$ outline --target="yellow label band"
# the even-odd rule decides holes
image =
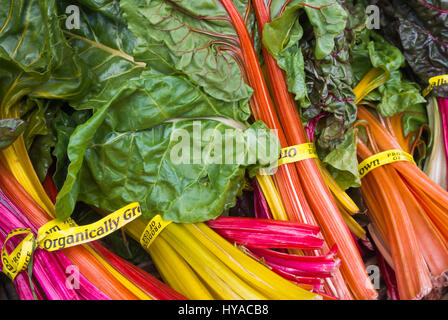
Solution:
[[[432,90],[435,86],[440,86],[448,84],[448,75],[439,75],[441,76],[436,76],[429,79],[429,86],[423,90],[422,94],[424,97],[428,95]]]
[[[10,232],[4,242],[1,253],[1,257],[3,266],[3,271],[7,276],[13,280],[19,273],[27,267],[33,253],[36,240],[36,246],[47,251],[54,251],[96,240],[104,237],[119,229],[128,223],[138,218],[141,214],[141,209],[138,202],[134,202],[118,210],[96,222],[85,226],[77,226],[73,220],[69,219],[62,221],[55,219],[42,226],[38,231],[37,240],[29,228],[22,228],[16,229]],[[15,247],[11,254],[7,254],[6,244],[11,238],[21,234],[26,234],[25,238]]]
[[[131,203],[96,222],[85,226],[76,226],[63,229],[61,224],[51,225],[47,228],[46,225],[39,229],[38,240],[39,238],[38,245],[39,247],[48,251],[54,251],[100,239],[119,229],[128,223],[138,218],[141,214],[139,203]],[[69,226],[69,223],[65,223],[65,226]],[[59,227],[58,231],[55,227]]]
[[[23,270],[27,267],[31,258],[34,248],[34,237],[29,228],[19,228],[21,229],[16,229],[9,233],[5,241],[1,252],[1,256],[3,267],[2,271],[12,280],[14,280],[18,273]],[[6,244],[11,238],[21,234],[26,234],[26,236],[13,251],[11,254],[8,254],[6,248]]]
[[[361,162],[358,167],[358,172],[361,179],[368,173],[374,169],[383,165],[388,164],[399,161],[406,161],[411,162],[415,164],[413,157],[409,154],[401,150],[397,149],[394,149],[382,152],[369,157]]]
[[[303,160],[313,158],[317,158],[317,155],[314,143],[306,143],[297,145],[285,148],[281,148],[280,157],[278,161],[278,166]]]
[[[58,219],[54,219],[50,221],[44,225],[39,228],[37,241],[39,242],[43,241],[46,237],[48,235],[54,232],[66,229],[73,227],[77,227],[77,224],[70,218],[66,219],[68,220],[62,221]]]
[[[163,219],[160,215],[156,215],[156,216],[152,218],[146,227],[140,239],[140,242],[144,249],[148,249],[153,242],[156,238],[163,230],[166,227],[173,221],[169,220],[163,220]]]

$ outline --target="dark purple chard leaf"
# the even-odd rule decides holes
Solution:
[[[414,0],[403,2],[405,1],[381,1],[388,19],[382,19],[382,30],[392,30],[396,31],[396,37],[391,37],[401,48],[402,52],[413,71],[420,79],[420,84],[424,87],[428,86],[430,77],[448,74],[448,28],[448,0],[428,0],[420,1]],[[436,96],[448,97],[448,85],[434,87],[433,91]]]
[[[26,127],[26,123],[20,119],[0,119],[0,150],[6,148],[12,144],[24,131]]]
[[[354,102],[355,97],[352,91],[353,80],[353,76],[349,60],[349,49],[344,43],[344,36],[342,33],[337,39],[336,47],[332,55],[328,56],[320,60],[313,59],[313,50],[311,46],[303,45],[302,47],[305,63],[306,81],[308,89],[308,96],[311,102],[310,107],[302,110],[302,116],[307,122],[322,113],[327,113],[330,115],[321,120],[317,129],[317,137],[316,141],[319,147],[323,149],[328,149],[333,147],[341,142],[347,129],[353,124],[356,119],[356,106]]]

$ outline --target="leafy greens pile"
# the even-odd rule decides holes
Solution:
[[[56,157],[55,180],[60,188],[56,205],[57,216],[62,219],[69,217],[78,200],[111,212],[133,201],[140,201],[145,219],[160,213],[164,218],[180,222],[195,222],[215,218],[234,204],[246,181],[246,168],[252,176],[256,169],[274,162],[278,156],[278,145],[275,137],[262,122],[248,123],[251,88],[244,83],[238,64],[232,53],[233,30],[224,18],[225,10],[215,1],[186,2],[150,1],[56,1],[23,1],[10,2],[0,9],[0,40],[5,46],[0,48],[2,118],[24,116],[28,123],[27,146],[41,178],[45,177],[51,164],[51,154]],[[177,143],[176,134],[187,132],[195,151],[207,156],[220,149],[227,130],[242,134],[245,149],[257,156],[256,160],[225,163],[201,161],[193,164],[175,164],[170,156]],[[80,10],[80,29],[66,30],[64,15],[66,8],[74,3]],[[274,146],[274,152],[255,152],[265,147],[266,140]]]
[[[271,7],[272,22],[266,25],[262,40],[267,49],[286,74],[289,91],[294,94],[304,122],[316,144],[320,159],[342,188],[360,187],[357,165],[355,137],[352,127],[357,118],[357,111],[353,89],[371,68],[382,68],[388,77],[388,81],[365,97],[363,103],[374,103],[381,115],[387,117],[409,111],[413,112],[403,116],[405,135],[427,122],[423,105],[426,100],[420,94],[421,89],[419,85],[406,79],[401,72],[406,67],[405,58],[399,49],[384,39],[379,33],[367,27],[368,22],[366,10],[369,1],[345,1],[316,0],[312,1],[283,1],[283,6],[273,0]]]
[[[404,2],[395,1],[382,1],[377,4],[382,6],[387,19],[382,19],[381,29],[394,30],[384,35],[390,41],[396,45],[400,49],[413,72],[418,78],[419,83],[424,87],[428,86],[428,81],[431,77],[448,74],[448,63],[446,59],[448,55],[448,35],[446,31],[448,27],[448,1],[444,0],[431,0],[421,1],[413,0]],[[448,98],[448,91],[447,86],[438,86],[433,89],[436,96]]]
[[[259,169],[276,161],[278,154],[277,140],[262,122],[252,122],[250,108],[252,89],[246,84],[238,38],[225,10],[218,1],[123,0],[33,1],[20,0],[4,5],[0,10],[0,77],[1,119],[22,118],[28,125],[18,122],[0,122],[1,143],[8,143],[8,136],[24,133],[25,143],[40,180],[51,172],[60,191],[55,205],[58,217],[64,219],[71,215],[78,201],[109,211],[114,210],[132,201],[140,201],[145,219],[160,214],[167,219],[183,222],[196,222],[214,218],[233,206],[248,178]],[[426,121],[420,87],[405,75],[407,64],[423,79],[433,75],[433,69],[446,68],[435,56],[427,70],[421,70],[411,63],[422,55],[406,30],[407,22],[431,29],[437,35],[439,20],[428,26],[423,22],[425,17],[408,16],[403,8],[393,14],[400,27],[400,42],[393,39],[398,49],[376,32],[367,28],[366,1],[307,0],[303,1],[271,0],[270,6],[272,22],[266,25],[261,40],[258,35],[254,14],[247,0],[234,0],[235,4],[251,33],[256,49],[262,43],[286,74],[288,87],[295,97],[303,122],[316,145],[321,161],[343,189],[360,186],[353,125],[358,117],[353,88],[371,68],[381,68],[388,76],[387,82],[364,97],[364,103],[373,103],[384,117],[411,111],[403,116],[405,134],[414,131]],[[190,149],[210,160],[225,142],[229,129],[242,136],[245,149],[256,156],[256,160],[228,163],[209,161],[176,164],[170,155],[179,153],[178,142],[186,142]],[[75,5],[79,10],[79,28],[68,29],[66,8]],[[447,47],[440,45],[446,34],[428,44],[441,55]],[[226,152],[234,159],[238,156],[236,148]],[[267,153],[265,140],[276,147]],[[416,0],[408,6],[418,6]],[[388,8],[399,5],[395,1]]]

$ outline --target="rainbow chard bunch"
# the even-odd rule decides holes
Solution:
[[[37,248],[33,254],[30,274],[25,270],[18,274],[14,281],[20,299],[25,300],[39,299],[60,300],[98,300],[111,299],[90,282],[80,273],[76,278],[77,283],[69,281],[67,272],[73,265],[67,257],[60,251],[50,253],[44,250]],[[19,228],[29,228],[34,235],[37,236],[37,229],[7,197],[4,193],[0,191],[0,243],[2,247],[5,245],[5,240],[8,234],[12,231]],[[6,243],[7,250],[12,251],[18,244],[21,239],[17,236]]]

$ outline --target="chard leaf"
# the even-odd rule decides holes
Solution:
[[[79,110],[84,109],[98,110],[100,108],[119,91],[123,83],[129,80],[139,78],[141,74],[145,69],[146,64],[135,60],[132,54],[132,52],[136,42],[135,38],[125,25],[102,14],[101,10],[89,9],[92,7],[96,8],[101,7],[101,2],[95,1],[88,1],[88,6],[85,6],[82,1],[77,4],[80,10],[80,29],[64,30],[64,33],[72,47],[77,51],[80,58],[89,68],[95,77],[95,82],[87,93],[78,99],[73,99],[70,102],[71,106]],[[73,4],[73,1],[59,1],[59,9],[62,14],[68,5]]]
[[[381,68],[386,71],[390,73],[394,71],[398,70],[405,65],[405,61],[404,57],[398,48],[392,45],[388,42],[382,37],[376,33],[369,30],[371,39],[368,44],[368,50],[371,63],[373,67]]]
[[[358,172],[358,166],[356,144],[354,130],[350,128],[345,135],[343,141],[334,148],[323,158],[323,162],[328,170],[341,188],[346,189],[350,187],[359,187],[361,183]]]
[[[77,200],[109,210],[131,199],[141,202],[145,217],[150,217],[157,213],[180,222],[203,221],[217,216],[232,206],[244,183],[246,172],[252,175],[259,166],[267,166],[278,157],[278,142],[269,130],[268,140],[275,141],[276,149],[255,159],[255,163],[221,164],[185,164],[175,166],[163,157],[174,145],[170,140],[171,132],[181,124],[191,138],[194,120],[204,124],[203,130],[212,129],[216,132],[224,132],[237,122],[242,127],[250,115],[248,103],[252,90],[244,84],[237,58],[225,48],[208,43],[217,37],[199,31],[188,34],[185,41],[178,42],[179,31],[194,28],[221,36],[234,31],[229,22],[200,19],[196,15],[221,15],[226,11],[212,0],[190,3],[130,1],[120,1],[120,15],[124,20],[110,18],[99,10],[98,1],[79,1],[82,17],[80,30],[64,31],[70,42],[98,80],[90,92],[79,99],[69,101],[78,110],[88,109],[94,112],[92,116],[73,130],[72,124],[58,130],[60,143],[56,145],[54,153],[58,158],[55,182],[64,181],[56,202],[56,214],[62,219],[71,215]],[[197,53],[179,55],[179,51],[198,44],[210,46],[204,52],[210,52],[214,57],[204,64]],[[261,142],[267,135],[251,139],[247,133],[248,141],[245,145],[248,149],[261,149]],[[199,141],[201,150],[209,148],[210,142]],[[253,127],[259,133],[267,127],[258,123]],[[244,1],[238,1],[240,11],[245,10]],[[159,14],[168,14],[167,19],[160,20]],[[178,30],[164,30],[174,26]],[[194,70],[195,62],[200,71]],[[68,1],[61,4],[61,10]]]
[[[297,4],[293,3],[288,5],[281,15],[265,25],[263,31],[263,44],[268,51],[276,60],[278,64],[285,72],[289,91],[295,94],[295,98],[299,103],[302,108],[307,108],[310,104],[307,92],[305,73],[305,62],[299,42],[303,35],[303,30],[299,18],[305,11],[314,34],[314,49],[312,51],[313,58],[318,60],[323,59],[329,55],[333,50],[334,46],[334,39],[345,29],[347,18],[347,12],[336,1],[322,0],[308,0]],[[279,7],[277,1],[271,8]]]
[[[240,68],[238,43],[236,33],[228,18],[225,10],[218,1],[203,0],[178,2],[158,0],[153,1],[145,0],[122,0],[120,4],[128,23],[128,27],[137,39],[134,55],[138,60],[146,63],[151,67],[165,74],[180,72],[185,74],[195,83],[202,87],[205,92],[214,98],[229,102],[238,102],[247,103],[253,91],[245,82]]]
[[[282,11],[285,1],[273,1],[271,5],[271,14],[276,18],[270,23],[265,25],[263,35],[263,42],[266,48],[285,72],[289,91],[294,93],[300,107],[302,119],[305,124],[312,119],[322,119],[318,124],[315,136],[316,145],[321,159],[330,172],[345,188],[360,185],[357,171],[356,152],[354,142],[346,132],[356,120],[356,107],[352,90],[354,79],[350,57],[352,44],[364,26],[364,13],[358,5],[353,11],[358,15],[349,17],[346,10],[335,1],[293,1]],[[343,152],[343,161],[339,162],[337,158]]]
[[[327,0],[305,0],[298,3],[295,1],[289,4],[283,3],[282,7],[287,4],[286,8],[278,17],[274,14],[271,23],[266,24],[264,28],[268,27],[267,33],[263,32],[263,41],[264,45],[270,47],[268,50],[275,58],[275,52],[279,52],[288,46],[290,35],[296,37],[297,33],[291,31],[302,13],[302,9],[304,10],[312,27],[315,40],[315,46],[314,50],[316,59],[321,59],[327,56],[333,51],[334,45],[334,40],[345,28],[348,15],[346,11],[337,1]],[[279,2],[275,2],[271,8],[271,12],[278,11]],[[302,33],[299,33],[299,37],[295,39],[290,39],[296,41],[300,40]]]
[[[46,135],[48,131],[46,120],[45,113],[47,109],[49,101],[45,101],[41,99],[29,98],[19,104],[19,112],[20,118],[27,122],[27,127],[24,133],[24,139],[27,150],[29,150],[36,136],[42,135]]]
[[[82,96],[86,91],[90,83],[89,73],[85,65],[80,62],[68,44],[60,28],[60,21],[55,8],[55,0],[30,1],[19,0],[6,2],[0,9],[0,67],[2,71],[2,76],[0,80],[0,108],[2,117],[7,117],[11,112],[11,108],[26,95],[37,98],[60,99],[72,99]]]
[[[448,23],[446,11],[448,11],[448,0],[432,0],[420,1],[416,0],[404,1],[391,0],[393,1],[380,1],[386,18],[381,20],[381,30],[392,30],[397,31],[392,33],[385,33],[384,36],[395,43],[402,50],[407,62],[419,79],[422,87],[428,86],[430,77],[448,74],[448,62],[446,58],[448,54]],[[434,87],[433,92],[435,96],[448,97],[448,85]]]
[[[53,161],[52,154],[52,150],[56,142],[54,135],[50,134],[40,135],[35,138],[33,144],[32,144],[28,153],[31,161],[33,165],[35,171],[40,181],[43,182]]]
[[[428,117],[426,111],[425,105],[421,103],[419,104],[414,104],[409,107],[403,115],[402,120],[403,129],[404,137],[419,130],[423,125],[428,124]]]
[[[335,38],[345,29],[348,16],[348,14],[345,10],[337,1],[325,0],[306,0],[304,3],[304,8],[307,14],[309,20],[313,28],[316,40],[315,47],[315,53],[316,59],[322,59],[327,56],[333,51]]]
[[[166,219],[178,222],[198,222],[215,218],[234,205],[236,196],[240,194],[245,182],[245,168],[250,165],[246,161],[240,164],[206,163],[205,159],[198,164],[184,163],[176,163],[172,158],[177,152],[176,145],[180,142],[173,138],[177,132],[188,132],[188,139],[193,138],[187,150],[195,151],[204,154],[208,148],[215,149],[224,143],[224,133],[231,128],[218,121],[210,120],[181,120],[162,124],[149,130],[122,133],[106,131],[95,138],[94,143],[87,151],[84,159],[85,163],[80,172],[81,191],[78,198],[82,201],[109,210],[113,210],[131,201],[140,201],[144,218],[151,218],[156,214],[160,214]],[[195,140],[193,130],[198,130],[203,139]],[[212,139],[204,138],[208,130]],[[249,150],[256,146],[248,145]],[[104,171],[104,163],[108,165]],[[232,155],[226,152],[226,156]]]
[[[53,175],[53,179],[58,189],[61,189],[66,178],[66,174],[68,169],[69,161],[67,154],[67,149],[69,142],[69,140],[76,127],[87,121],[91,117],[91,113],[89,110],[73,111],[69,113],[59,109],[51,123],[52,134],[56,140],[52,154],[56,159],[55,166],[55,170]]]
[[[421,94],[421,89],[419,85],[404,78],[402,72],[402,70],[405,65],[405,59],[399,49],[371,30],[365,29],[357,44],[353,50],[354,61],[353,68],[356,80],[359,81],[371,68],[376,67],[381,68],[389,74],[389,78],[386,83],[368,94],[363,100],[377,103],[377,108],[383,117],[389,117],[412,109],[416,105],[422,104],[426,101]]]
[[[241,190],[246,169],[252,171],[259,165],[267,166],[278,158],[278,148],[263,157],[258,157],[254,163],[218,164],[174,164],[167,156],[177,144],[169,138],[174,134],[174,129],[184,129],[188,137],[195,139],[193,130],[194,120],[171,120],[180,116],[195,117],[202,126],[201,132],[211,129],[222,134],[229,126],[220,121],[207,119],[203,114],[217,114],[210,110],[217,109],[214,99],[206,95],[198,88],[182,77],[167,76],[156,74],[150,77],[148,73],[146,78],[126,82],[115,96],[101,108],[85,123],[76,128],[70,139],[67,152],[70,161],[67,178],[58,196],[56,206],[58,217],[62,218],[69,217],[77,200],[94,205],[106,210],[118,209],[125,201],[140,201],[145,218],[160,213],[166,218],[181,222],[203,221],[217,216],[224,210],[234,205],[235,197]],[[262,135],[249,139],[245,146],[249,151],[258,148]],[[210,141],[199,141],[200,148],[199,155],[203,153]],[[264,125],[254,124],[256,130],[267,129]]]
[[[378,91],[381,95],[380,103],[376,107],[383,117],[389,117],[402,112],[412,109],[413,106],[425,103],[426,101],[421,94],[420,88],[418,84],[403,79],[401,74],[399,71],[391,72],[391,78],[382,86],[378,88]]]
[[[0,150],[6,148],[12,144],[24,131],[26,127],[26,123],[20,119],[0,119]]]
[[[278,64],[286,73],[286,79],[289,91],[295,94],[295,99],[299,101],[302,107],[307,107],[309,103],[305,81],[304,62],[302,52],[299,46],[298,41],[302,38],[303,30],[298,19],[298,7],[288,7],[280,17],[265,25],[263,31],[263,44],[266,49],[276,60]]]
[[[151,78],[157,75],[163,75],[162,70],[172,77],[183,77],[183,82],[189,81],[191,86],[197,83],[184,76],[170,64],[165,64],[167,56],[156,56],[152,49],[148,49],[155,60],[148,64],[136,55],[138,43],[142,39],[138,38],[139,33],[134,34],[126,26],[103,15],[99,12],[80,5],[81,15],[80,29],[65,32],[73,46],[78,50],[80,56],[96,76],[98,80],[95,87],[81,99],[71,101],[71,105],[77,109],[89,109],[98,110],[112,98],[121,88],[124,82],[139,79]],[[213,99],[216,108],[212,108],[210,103],[197,106],[197,114],[201,113],[202,116],[222,116],[232,118],[241,121],[248,119],[250,112],[248,103],[246,99],[229,102]],[[166,46],[161,43],[157,50],[167,51]],[[165,86],[165,90],[175,90],[175,82],[172,87]],[[205,102],[208,98],[206,92],[201,91]],[[148,73],[152,62],[157,67]],[[67,3],[61,3],[62,9]],[[186,109],[184,116],[189,116]],[[165,94],[167,100],[170,94]]]

